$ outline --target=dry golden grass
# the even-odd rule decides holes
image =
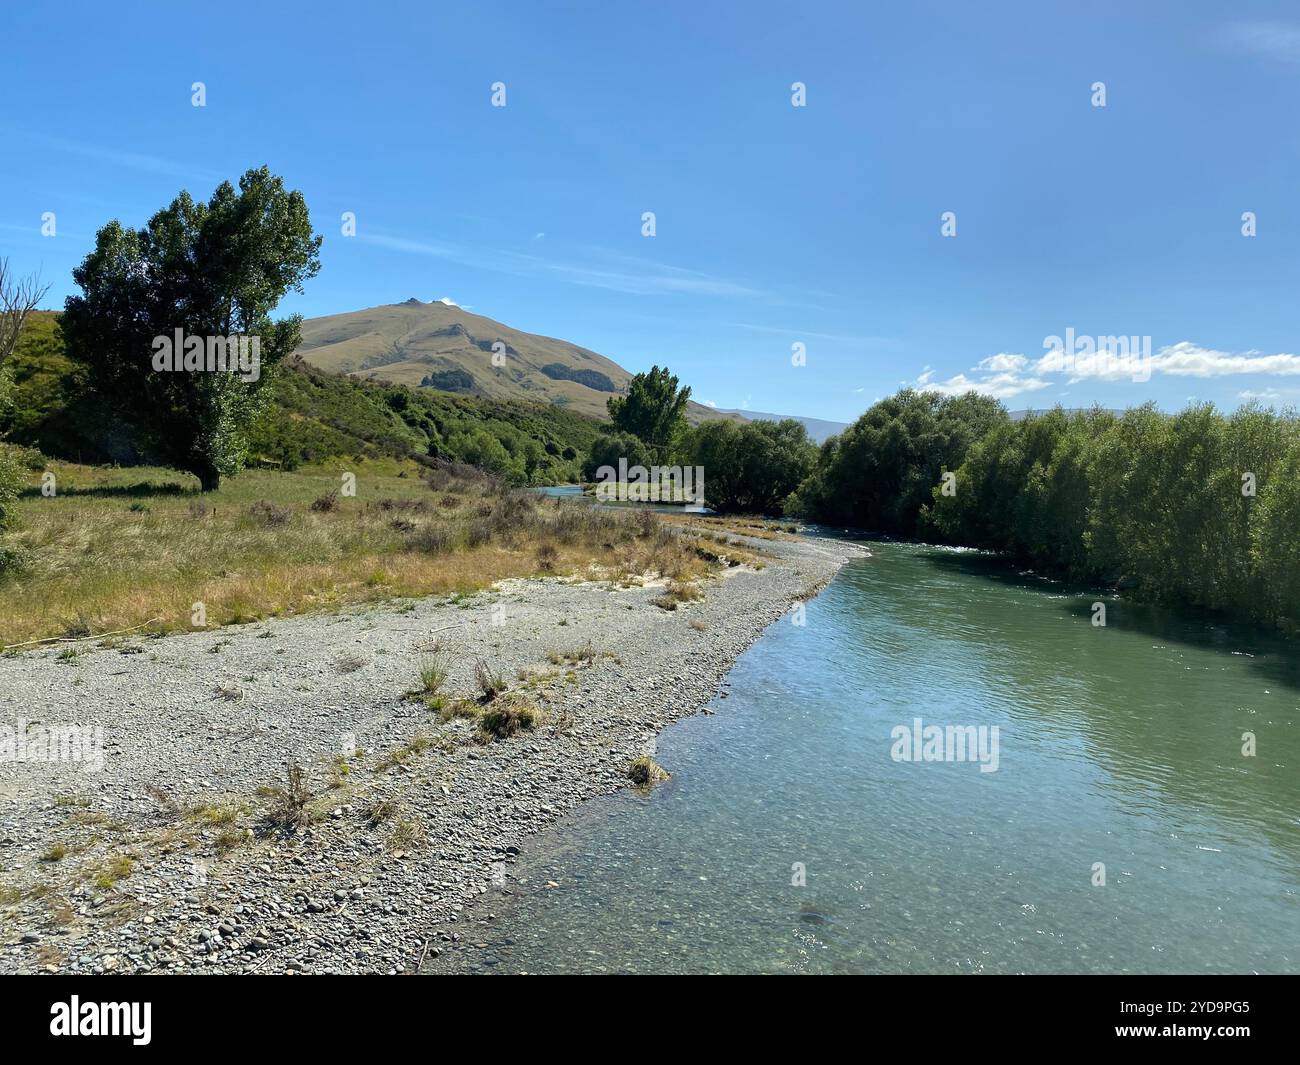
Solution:
[[[420,467],[393,459],[349,464],[356,477],[356,497],[340,497],[329,510],[311,504],[340,487],[343,467],[286,473],[251,469],[225,481],[219,491],[202,496],[191,476],[153,468],[103,469],[51,462],[59,494],[47,499],[33,486],[20,502],[17,524],[5,540],[25,560],[17,573],[0,583],[0,645],[8,646],[46,637],[98,634],[139,626],[146,632],[194,630],[194,604],[202,603],[207,627],[395,598],[471,593],[504,578],[551,574],[623,578],[654,571],[679,581],[698,579],[712,567],[709,558],[655,520],[504,491],[486,481],[441,479],[436,491],[420,477]]]

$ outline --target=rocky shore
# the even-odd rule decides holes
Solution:
[[[465,905],[506,877],[521,844],[589,797],[628,786],[627,769],[664,725],[700,709],[715,695],[736,657],[794,602],[813,595],[860,546],[829,539],[783,537],[745,542],[763,557],[763,567],[736,566],[701,584],[704,598],[666,610],[655,603],[663,588],[553,579],[512,581],[471,598],[425,600],[342,614],[314,615],[110,646],[52,647],[0,658],[0,721],[11,737],[67,724],[102,731],[102,766],[0,752],[0,972],[410,973],[454,940]],[[450,653],[449,697],[472,695],[476,662],[484,661],[545,712],[542,726],[505,739],[479,743],[470,720],[440,721],[437,711],[408,696],[435,641]],[[313,820],[291,834],[266,827],[267,789],[284,788],[290,760],[304,768]]]

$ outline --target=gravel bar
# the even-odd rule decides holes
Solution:
[[[0,973],[411,973],[457,938],[463,908],[501,879],[526,837],[541,832],[586,799],[628,786],[626,770],[662,727],[707,705],[737,657],[794,602],[817,593],[844,562],[867,552],[849,541],[802,537],[739,541],[763,555],[763,567],[735,566],[702,583],[704,598],[668,612],[653,603],[663,588],[556,579],[512,580],[470,598],[439,598],[164,637],[129,639],[113,647],[56,645],[0,658],[0,725],[10,734],[69,723],[103,729],[103,766],[0,754]],[[546,712],[542,728],[482,745],[470,720],[439,722],[437,714],[404,694],[419,685],[419,660],[435,638],[453,653],[446,689],[453,697],[475,694],[474,665],[484,659]],[[284,784],[290,758],[303,765],[320,817],[291,835],[259,827],[263,786]],[[549,659],[590,646],[595,658],[556,665]],[[384,764],[383,754],[403,749],[418,735],[424,749]],[[355,748],[345,777],[337,776],[338,756]],[[520,669],[536,675],[530,688],[516,679]],[[240,810],[228,824],[219,811]]]

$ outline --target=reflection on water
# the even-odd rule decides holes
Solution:
[[[716,714],[686,720],[660,737],[658,758],[675,776],[647,797],[626,793],[595,802],[528,856],[514,897],[494,896],[486,907],[501,915],[489,934],[437,964],[474,971],[597,972],[1300,972],[1300,734],[1294,644],[1203,620],[1170,618],[1111,600],[1105,629],[1089,624],[1091,596],[1018,576],[970,554],[884,543],[872,558],[851,564],[808,609],[806,628],[780,621],[735,665],[730,698],[715,701]],[[896,762],[890,758],[891,729],[920,717],[927,723],[1000,726],[999,769],[985,774],[974,763]],[[1258,756],[1241,756],[1245,732],[1257,736]],[[1093,886],[1095,862],[1105,865],[1106,886]]]

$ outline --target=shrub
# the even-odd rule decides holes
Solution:
[[[286,832],[292,832],[310,823],[311,818],[307,806],[311,798],[301,766],[294,760],[290,760],[287,769],[287,782],[285,786],[275,785],[265,786],[258,789],[258,794],[270,800],[270,805],[266,817],[269,824]]]
[[[635,786],[646,787],[670,778],[670,774],[660,766],[648,755],[643,755],[632,762],[628,770],[628,778]]]
[[[12,524],[15,516],[18,496],[24,482],[22,468],[7,454],[0,451],[0,531]],[[15,568],[18,560],[16,555],[0,545],[0,575],[8,569]]]
[[[479,714],[479,728],[482,739],[487,742],[493,739],[503,739],[511,737],[521,731],[530,731],[540,725],[544,716],[538,707],[520,696],[515,695],[508,698],[499,699]]]
[[[480,659],[476,664],[475,671],[475,678],[481,692],[483,701],[490,702],[506,691],[508,686],[504,676],[490,667],[485,660]]]
[[[252,502],[248,508],[248,513],[255,522],[266,527],[278,527],[286,525],[292,517],[292,510],[286,506],[282,506],[266,500]]]
[[[438,554],[450,551],[454,545],[454,537],[451,530],[443,525],[423,525],[418,527],[412,526],[413,530],[408,537],[407,542],[411,548],[430,554]]]

